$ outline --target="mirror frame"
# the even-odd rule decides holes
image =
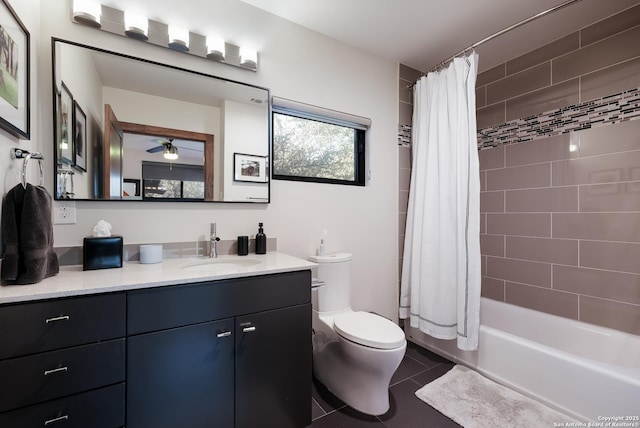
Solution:
[[[58,149],[57,145],[58,135],[58,108],[56,84],[57,77],[56,64],[56,43],[59,42],[105,54],[112,55],[125,59],[141,62],[150,65],[164,67],[191,75],[215,79],[219,81],[241,85],[265,91],[267,96],[267,155],[268,159],[267,170],[267,200],[228,201],[220,200],[186,200],[156,199],[144,199],[144,202],[191,202],[202,203],[259,204],[269,204],[271,200],[271,169],[272,149],[271,145],[272,137],[272,109],[270,89],[256,85],[184,68],[160,62],[113,51],[77,42],[56,37],[51,37],[52,83],[53,129],[53,199],[63,201],[110,202],[120,202],[124,201],[143,202],[139,199],[116,199],[96,198],[92,199],[84,198],[65,199],[57,196],[58,164]],[[212,167],[208,169],[205,162],[205,195],[208,188],[213,194],[213,181],[214,171]],[[213,144],[209,145],[205,140],[205,158],[213,159]],[[211,178],[211,182],[206,181]]]

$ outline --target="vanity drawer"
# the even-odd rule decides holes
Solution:
[[[125,375],[125,339],[118,339],[97,344],[87,345],[18,358],[0,361],[0,379],[2,379],[2,388],[0,388],[0,412],[9,410],[92,389],[124,381]]]
[[[239,315],[307,303],[311,302],[311,271],[299,271],[284,273],[199,283],[132,291],[128,293],[127,316],[127,331],[129,335],[143,333],[221,319]]]
[[[44,427],[57,428],[118,428],[124,426],[124,417],[125,387],[122,383],[115,385],[91,391],[4,413],[0,413],[0,427],[13,428],[40,428]]]
[[[0,307],[0,360],[30,354],[121,337],[125,336],[125,293],[117,293],[12,305]]]

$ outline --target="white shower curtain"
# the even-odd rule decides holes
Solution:
[[[412,168],[401,283],[400,318],[409,318],[411,327],[417,327],[423,332],[440,339],[457,339],[458,348],[465,350],[477,350],[478,341],[481,265],[479,237],[480,214],[479,209],[479,195],[480,189],[475,110],[475,86],[477,73],[478,55],[474,52],[469,57],[455,58],[447,68],[421,78],[415,85],[412,143]]]

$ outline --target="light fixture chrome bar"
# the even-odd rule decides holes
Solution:
[[[96,29],[165,48],[170,48],[169,31],[169,25],[164,23],[149,19],[148,22],[148,31],[145,37],[136,37],[136,34],[126,34],[124,11],[107,6],[101,4],[101,27]],[[206,36],[191,32],[189,32],[188,51],[183,52],[185,53],[218,62],[255,72],[258,68],[258,53],[256,53],[256,61],[242,62],[240,55],[240,47],[226,42],[224,46],[224,56],[220,55],[208,55],[209,51],[206,41]],[[86,25],[85,22],[76,20],[72,15],[71,21],[77,24]]]

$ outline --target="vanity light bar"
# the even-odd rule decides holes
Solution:
[[[95,0],[71,0],[73,5],[72,22],[96,28],[114,34],[124,36],[158,46],[175,50],[252,71],[258,71],[258,53],[255,49],[233,45],[217,35],[210,35],[206,36],[191,32],[186,28],[182,28],[149,19],[145,16],[134,11],[123,11],[101,4]]]

